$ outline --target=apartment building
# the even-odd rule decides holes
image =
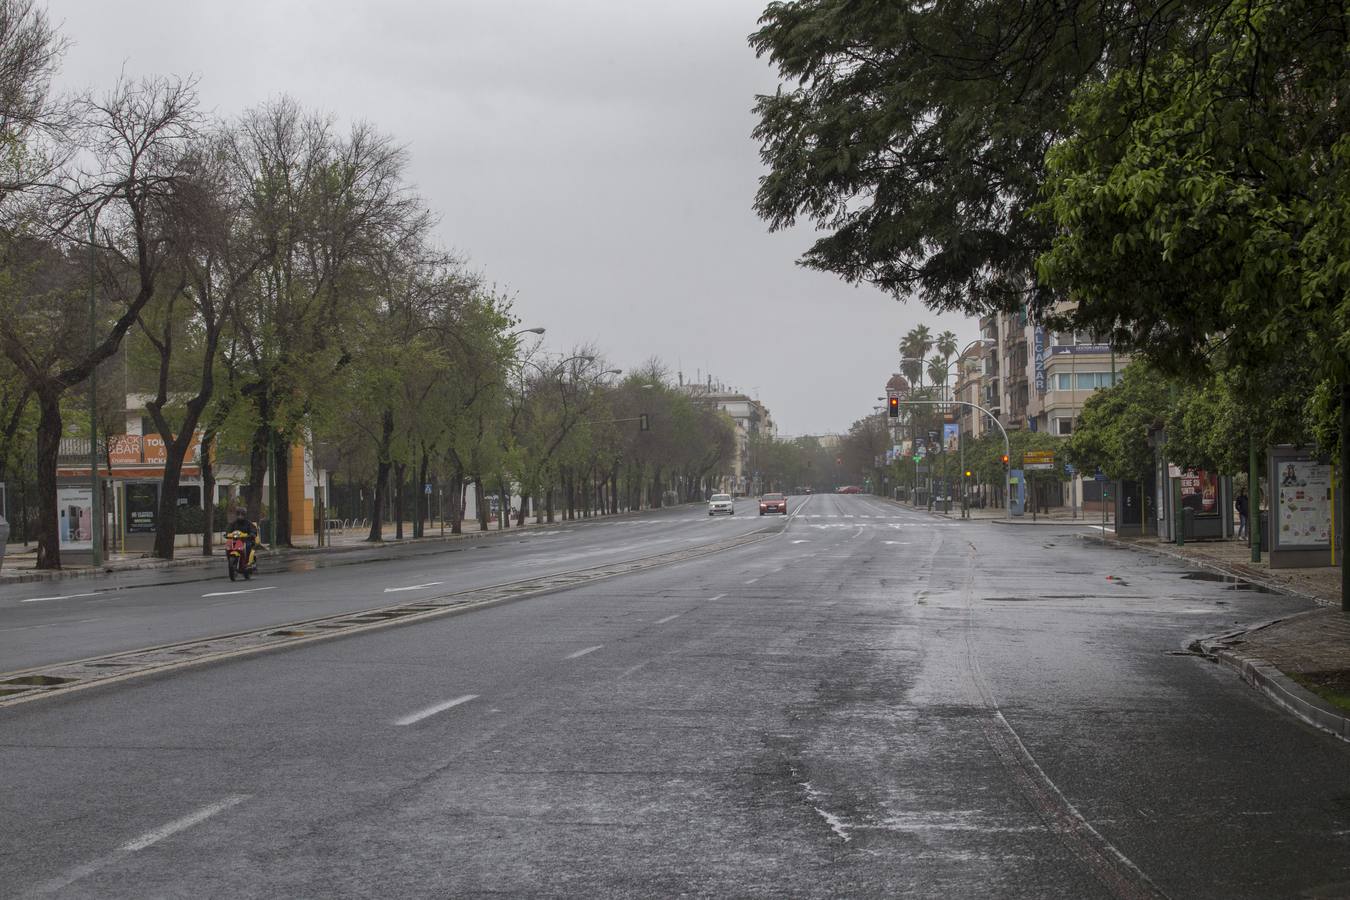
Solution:
[[[735,425],[736,446],[731,470],[722,477],[721,490],[738,495],[752,495],[758,493],[757,475],[752,456],[751,439],[755,434],[763,439],[771,440],[777,437],[777,428],[768,409],[759,400],[711,382],[683,384],[682,388],[693,400],[711,405],[727,414]]]

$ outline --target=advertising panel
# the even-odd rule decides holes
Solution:
[[[158,434],[146,434],[142,439],[144,462],[148,464],[163,465],[167,460],[167,452],[162,437]]]
[[[1331,500],[1331,467],[1309,460],[1282,462],[1279,467],[1278,496],[1278,508],[1279,546],[1284,547],[1328,545],[1330,540]]]
[[[943,439],[945,450],[953,453],[959,452],[960,428],[958,423],[944,423],[943,430]]]
[[[92,550],[92,527],[93,521],[92,498],[92,489],[86,488],[58,488],[57,493],[59,546],[63,550]]]
[[[1183,509],[1190,508],[1199,516],[1216,516],[1220,514],[1218,503],[1218,477],[1204,470],[1194,469],[1185,469],[1180,476],[1181,504]]]
[[[153,482],[127,482],[125,488],[125,498],[127,521],[127,533],[132,534],[152,534],[156,531],[159,485]]]
[[[122,435],[110,435],[108,439],[108,446],[109,458],[112,465],[136,465],[141,463],[141,435],[120,434]]]

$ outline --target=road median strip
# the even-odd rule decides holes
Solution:
[[[163,673],[190,667],[468,611],[527,597],[562,591],[594,582],[722,552],[766,539],[782,531],[774,526],[726,540],[629,560],[440,595],[408,602],[192,640],[0,673],[0,708],[157,673]]]

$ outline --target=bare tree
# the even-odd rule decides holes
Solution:
[[[136,83],[122,82],[102,101],[85,100],[81,106],[86,166],[41,190],[48,235],[10,243],[5,266],[12,273],[27,265],[28,276],[17,292],[0,295],[0,348],[24,377],[39,405],[37,479],[39,491],[38,568],[61,567],[57,527],[56,468],[62,429],[60,400],[68,389],[88,379],[98,364],[111,356],[153,295],[170,250],[166,212],[180,178],[180,157],[196,126],[195,95],[191,82],[160,79]],[[102,304],[93,321],[77,312],[78,257],[93,255],[99,277]],[[91,337],[87,343],[79,339],[80,330]]]

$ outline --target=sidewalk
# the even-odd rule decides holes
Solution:
[[[67,565],[57,571],[36,569],[36,544],[31,542],[26,549],[22,544],[7,544],[3,563],[0,567],[0,585],[21,583],[97,577],[104,574],[153,569],[183,569],[220,564],[224,542],[218,535],[213,547],[213,556],[202,556],[201,545],[176,547],[176,557],[172,560],[157,559],[145,553],[111,553],[99,569],[87,565]],[[328,533],[329,545],[317,548],[313,535],[298,538],[292,547],[273,550],[259,547],[259,559],[278,559],[305,556],[336,554],[385,547],[395,547],[489,537],[497,533],[510,534],[530,529],[559,527],[568,523],[560,519],[552,523],[535,524],[531,519],[519,528],[513,524],[500,533],[494,521],[487,530],[480,530],[477,520],[464,521],[461,535],[455,536],[447,529],[442,537],[440,525],[428,527],[426,537],[414,539],[411,522],[404,522],[404,540],[394,539],[395,525],[385,524],[383,544],[367,542],[368,529],[351,529]]]

